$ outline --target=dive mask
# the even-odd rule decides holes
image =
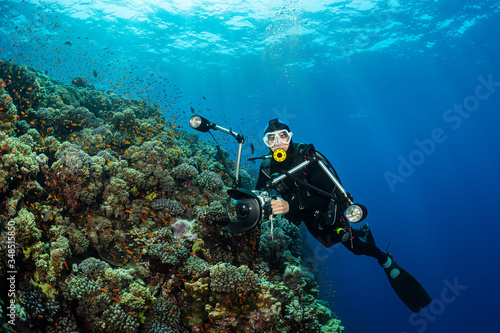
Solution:
[[[281,130],[280,130],[272,132],[266,133],[263,139],[265,144],[270,148],[277,147],[288,144],[290,143],[293,133],[285,129]]]

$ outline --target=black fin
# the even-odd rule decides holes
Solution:
[[[403,302],[412,312],[417,313],[433,301],[426,291],[421,285],[413,276],[394,261],[391,256],[391,264],[388,268],[384,268],[387,276],[392,287],[398,296]],[[399,270],[399,274],[395,277],[391,276],[391,271],[395,276]]]

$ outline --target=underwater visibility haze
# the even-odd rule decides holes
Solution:
[[[40,332],[343,332],[348,333],[499,332],[496,318],[500,293],[497,262],[500,137],[500,2],[489,0],[468,1],[332,0],[240,0],[212,1],[184,0],[2,1],[0,7],[0,267],[3,332]],[[269,152],[262,139],[269,120],[277,117],[291,128],[294,142],[312,143],[333,164],[347,191],[368,208],[367,221],[378,245],[418,279],[434,301],[419,313],[412,313],[397,297],[375,259],[354,255],[339,244],[326,249],[305,230],[277,217],[272,235],[269,221],[264,221],[254,230],[238,236],[228,233],[225,226],[234,216],[226,191],[233,183],[219,156],[212,135],[190,129],[189,120],[195,113],[244,136],[242,178],[246,187],[254,187],[260,162],[246,160]],[[231,135],[211,130],[234,170],[238,144]]]

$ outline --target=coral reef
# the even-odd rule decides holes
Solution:
[[[301,229],[282,218],[275,219],[272,234],[269,222],[262,222],[259,228],[241,235],[228,234],[226,225],[234,216],[225,186],[232,182],[214,145],[201,140],[198,134],[185,132],[164,118],[158,107],[97,89],[81,77],[75,77],[67,84],[56,81],[34,68],[0,60],[0,248],[1,290],[8,290],[7,270],[16,270],[17,291],[8,299],[0,299],[0,315],[4,314],[11,301],[16,302],[16,331],[51,332],[315,332],[344,332],[340,321],[322,301],[318,300],[319,288],[310,269],[304,266],[302,256]],[[242,169],[240,174],[243,187],[252,188],[250,173]],[[4,320],[0,323],[6,333],[13,330]]]

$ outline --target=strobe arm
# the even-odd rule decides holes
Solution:
[[[324,162],[315,157],[310,158],[312,159],[305,161],[283,174],[272,180],[268,188],[274,188],[275,185],[287,177],[290,177],[302,185],[307,187],[308,189],[316,191],[318,193],[331,199],[336,199],[333,195],[307,183],[294,176],[295,173],[312,163],[318,163],[322,169],[334,183],[346,200],[349,205],[345,213],[346,217],[350,222],[355,223],[362,221],[367,216],[367,210],[365,206],[360,204],[354,204],[351,198],[352,198],[345,190],[338,180]]]
[[[234,176],[235,182],[235,187],[241,187],[239,179],[239,174],[241,161],[242,151],[242,146],[244,142],[244,138],[243,135],[233,132],[230,128],[229,130],[209,121],[209,120],[199,115],[195,115],[190,118],[189,123],[192,128],[201,132],[207,132],[211,129],[218,130],[223,132],[232,136],[236,139],[239,144],[236,166],[235,177]],[[231,172],[228,170],[229,174]]]

